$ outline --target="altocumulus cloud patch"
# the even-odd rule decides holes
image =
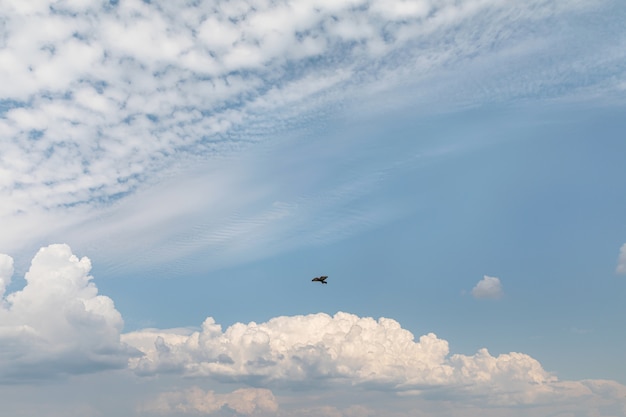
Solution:
[[[6,18],[0,30],[3,41],[0,64],[0,79],[12,81],[0,84],[0,132],[13,139],[2,145],[8,157],[2,162],[0,184],[10,190],[0,211],[2,215],[33,211],[42,204],[48,208],[113,199],[133,191],[143,180],[171,163],[168,159],[182,150],[204,153],[223,152],[255,136],[253,130],[240,137],[236,130],[247,123],[260,122],[270,137],[283,123],[265,120],[263,116],[288,107],[292,116],[309,115],[330,104],[351,97],[354,91],[380,90],[398,85],[409,73],[415,81],[475,56],[488,57],[490,53],[525,43],[524,25],[582,10],[589,1],[554,4],[540,0],[510,3],[494,0],[445,2],[390,0],[362,0],[291,2],[238,1],[174,3],[163,1],[130,0],[117,2],[2,2],[0,12]],[[541,93],[546,87],[506,83],[506,90]],[[499,43],[491,42],[497,32]]]
[[[108,297],[100,295],[90,275],[91,261],[85,257],[80,259],[73,254],[69,246],[61,244],[41,248],[33,259],[29,271],[25,274],[26,286],[21,290],[3,294],[13,272],[13,261],[8,255],[0,255],[0,344],[0,380],[13,380],[47,378],[70,374],[85,373],[106,369],[126,367],[128,358],[138,352],[120,341],[120,334],[123,324],[122,316],[115,308],[113,301]]]

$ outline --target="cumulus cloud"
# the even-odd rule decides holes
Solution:
[[[496,277],[492,277],[485,275],[482,280],[478,282],[471,292],[472,296],[478,299],[500,299],[503,295],[503,291],[500,279]]]
[[[263,323],[235,324],[224,331],[210,317],[204,322],[200,331],[180,329],[165,330],[149,329],[123,334],[123,340],[143,352],[144,357],[132,359],[130,366],[138,375],[177,374],[193,377],[205,377],[220,381],[237,382],[265,386],[322,386],[332,383],[346,383],[369,389],[395,390],[406,395],[418,395],[427,397],[443,389],[467,399],[487,397],[490,403],[505,405],[543,402],[564,395],[583,395],[585,388],[579,383],[562,382],[544,369],[539,362],[526,354],[515,352],[493,356],[485,348],[472,355],[450,354],[448,342],[431,333],[421,336],[416,342],[413,335],[392,319],[382,318],[378,320],[340,312],[332,316],[321,313],[304,316],[278,317]]]
[[[621,274],[626,274],[626,242],[620,249],[620,254],[619,252],[616,270],[616,273]]]
[[[256,388],[242,388],[229,393],[216,393],[211,390],[205,391],[197,387],[193,387],[185,390],[161,393],[155,400],[145,403],[140,407],[140,411],[153,411],[166,414],[172,412],[209,415],[218,412],[225,407],[235,412],[239,415],[252,415],[267,412],[272,413],[278,411],[278,404],[272,392],[268,389]]]
[[[199,329],[144,329],[120,335],[123,320],[110,298],[100,295],[89,274],[91,267],[89,259],[76,257],[67,245],[51,245],[41,249],[33,259],[23,289],[4,295],[0,309],[0,382],[19,381],[125,367],[137,376],[194,377],[195,381],[236,383],[244,386],[227,393],[195,387],[186,389],[175,387],[143,403],[138,411],[157,414],[274,415],[294,416],[299,415],[358,416],[381,415],[369,407],[319,403],[310,397],[299,409],[287,400],[285,408],[269,389],[307,388],[311,393],[325,387],[355,387],[360,396],[365,389],[380,395],[399,394],[398,398],[437,403],[442,400],[475,407],[517,407],[523,405],[551,407],[557,404],[590,404],[596,408],[616,409],[622,405],[626,387],[616,382],[599,380],[563,381],[545,370],[539,362],[526,354],[515,352],[494,355],[482,348],[472,355],[451,353],[448,342],[431,333],[416,338],[393,319],[363,317],[341,312],[332,316],[322,313],[299,316],[276,317],[264,323],[237,323],[224,330],[211,318],[207,318]],[[0,276],[6,284],[13,270],[12,259],[4,254],[0,259]]]
[[[0,353],[0,380],[47,378],[65,374],[84,373],[102,369],[125,368],[128,358],[137,352],[120,341],[120,334],[123,324],[122,318],[109,297],[100,295],[89,274],[91,263],[87,257],[79,258],[73,254],[69,246],[57,243],[41,249],[35,256],[25,277],[26,284],[22,290],[3,295],[0,307],[0,343],[3,347]],[[0,254],[0,278],[4,284],[12,272],[12,258]]]

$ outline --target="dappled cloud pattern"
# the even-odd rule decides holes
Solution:
[[[592,1],[554,3],[541,0],[515,2],[463,0],[459,1],[353,0],[274,2],[255,0],[178,2],[129,0],[84,2],[60,1],[1,2],[0,13],[4,18],[0,30],[0,79],[12,81],[0,83],[0,134],[7,138],[0,161],[0,196],[7,199],[0,209],[0,215],[85,203],[92,204],[123,196],[178,155],[212,154],[230,151],[293,123],[292,117],[316,112],[348,97],[347,91],[380,91],[404,81],[409,73],[415,82],[460,62],[507,49],[526,41],[519,28],[528,22],[539,22],[588,6]],[[279,119],[270,115],[279,108],[285,111]],[[245,123],[249,130],[242,136],[240,129]]]
[[[146,412],[169,413],[227,413],[272,415],[280,407],[271,390],[340,386],[419,397],[426,401],[446,398],[468,404],[499,406],[590,402],[597,406],[625,409],[626,387],[614,381],[596,380],[569,381],[560,380],[529,355],[515,352],[493,355],[483,348],[472,355],[452,354],[447,341],[430,332],[417,338],[393,319],[361,317],[345,312],[276,317],[264,323],[236,323],[225,330],[209,316],[199,329],[145,329],[122,334],[123,320],[110,298],[99,294],[90,273],[91,263],[87,257],[78,258],[66,244],[56,244],[39,249],[25,277],[26,285],[20,290],[10,292],[10,280],[15,268],[11,256],[0,255],[0,383],[48,379],[66,375],[90,373],[111,369],[126,369],[139,377],[163,375],[193,377],[200,381],[235,383],[242,387],[229,393],[221,393],[196,387],[164,391],[141,406]]]

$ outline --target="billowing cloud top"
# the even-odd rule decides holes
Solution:
[[[202,376],[224,381],[238,381],[253,384],[284,386],[296,384],[319,385],[342,381],[364,386],[398,390],[412,394],[425,394],[437,387],[455,390],[488,395],[493,403],[532,403],[557,394],[563,388],[555,377],[545,371],[536,360],[522,353],[512,353],[493,356],[484,348],[473,355],[450,354],[448,343],[431,333],[420,337],[416,343],[412,334],[393,320],[384,318],[376,320],[339,312],[333,316],[321,313],[304,316],[278,317],[264,323],[235,324],[224,331],[210,317],[205,321],[201,331],[191,332],[180,329],[167,331],[150,329],[124,334],[123,340],[144,352],[145,356],[131,360],[131,366],[140,376],[166,372],[198,377]]]
[[[526,354],[514,352],[493,356],[484,348],[472,355],[450,354],[448,342],[431,333],[421,336],[418,341],[395,320],[384,318],[376,319],[340,312],[332,316],[322,313],[303,316],[277,317],[263,323],[237,323],[224,330],[211,318],[207,318],[200,331],[147,329],[125,334],[123,340],[143,352],[144,356],[131,359],[130,367],[136,374],[145,376],[163,374],[176,375],[227,382],[237,382],[261,388],[218,395],[211,391],[205,392],[198,388],[164,393],[145,405],[145,410],[196,412],[210,413],[220,406],[236,409],[238,400],[246,398],[246,414],[256,411],[270,411],[275,404],[268,388],[302,388],[313,389],[321,387],[357,386],[362,389],[397,393],[402,396],[417,396],[426,400],[448,398],[469,405],[511,406],[553,404],[590,400],[613,405],[623,402],[626,387],[615,382],[602,380],[562,381],[544,369],[538,361]],[[344,415],[334,410],[329,415]]]
[[[123,323],[122,318],[109,297],[100,295],[89,274],[92,265],[87,257],[77,258],[67,245],[59,244],[42,248],[33,259],[29,270],[25,276],[26,284],[23,289],[3,296],[0,306],[0,343],[3,347],[0,353],[0,380],[16,380],[42,377],[47,378],[62,374],[83,373],[101,369],[126,367],[127,360],[135,351],[119,341]],[[12,258],[0,254],[0,279],[4,284],[12,272]]]

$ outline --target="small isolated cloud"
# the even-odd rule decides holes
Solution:
[[[109,297],[100,295],[89,274],[91,263],[86,256],[80,259],[73,254],[69,246],[61,244],[41,248],[33,259],[29,270],[25,276],[26,284],[23,289],[5,295],[6,287],[13,272],[13,259],[6,255],[0,255],[0,345],[0,380],[12,380],[48,378],[65,374],[88,373],[96,370],[125,367],[128,359],[135,350],[120,342],[120,334],[123,324],[122,318]]]
[[[162,393],[154,400],[147,403],[140,407],[140,411],[152,411],[165,414],[171,412],[208,415],[216,413],[224,408],[228,408],[240,415],[252,415],[265,412],[275,413],[278,409],[278,404],[272,392],[268,389],[254,388],[242,388],[229,393],[216,393],[211,390],[205,391],[197,387],[193,387],[186,390],[166,392]]]
[[[616,269],[616,273],[621,274],[626,274],[626,243],[621,246]]]
[[[503,291],[500,279],[496,277],[492,277],[485,275],[482,280],[478,282],[471,292],[473,297],[479,299],[500,299],[503,295]]]

